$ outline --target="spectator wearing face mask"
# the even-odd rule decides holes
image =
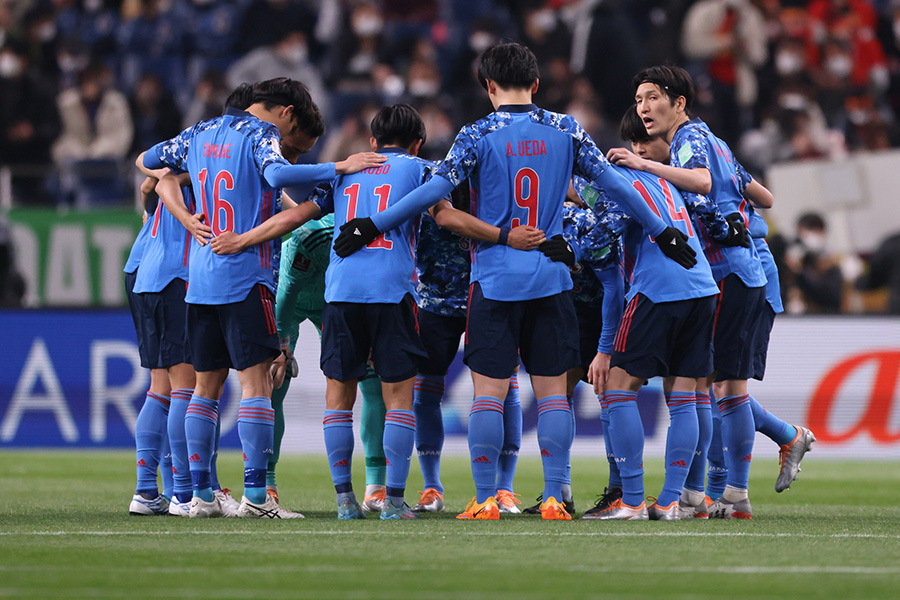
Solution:
[[[886,312],[890,314],[900,315],[900,231],[884,239],[868,260],[868,270],[856,280],[856,288],[860,290],[873,290],[886,288],[888,292],[888,298]]]
[[[786,278],[788,287],[787,310],[791,313],[835,314],[841,311],[843,295],[843,278],[838,258],[827,250],[828,239],[825,221],[821,215],[812,212],[801,215],[797,222],[797,238],[787,249],[784,258],[785,264],[789,271]]]

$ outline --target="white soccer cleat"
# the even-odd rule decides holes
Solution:
[[[704,495],[699,504],[695,505],[691,504],[685,493],[683,493],[679,501],[679,514],[681,519],[689,519],[694,518],[705,519],[709,519],[709,506],[712,502],[709,497]]]
[[[621,498],[614,501],[607,509],[598,513],[595,519],[602,520],[648,520],[649,518],[647,507],[645,502],[641,502],[640,506],[634,507],[625,504]]]
[[[748,498],[735,502],[726,501],[724,497],[716,500],[709,507],[709,514],[710,518],[721,519],[752,519],[752,510]]]
[[[304,518],[304,515],[290,511],[282,507],[276,502],[272,496],[267,494],[265,504],[257,504],[250,502],[244,495],[236,516],[243,518],[270,519],[297,519]]]
[[[169,510],[169,501],[167,497],[161,494],[152,499],[146,499],[140,494],[135,494],[133,497],[129,507],[129,513],[132,515],[142,516],[163,515],[168,514]]]
[[[790,488],[791,483],[796,480],[797,476],[800,471],[800,464],[805,454],[811,450],[811,446],[816,440],[815,435],[808,429],[797,426],[798,434],[791,442],[780,447],[779,455],[779,459],[781,467],[775,486],[775,491],[779,493]]]
[[[168,509],[168,514],[171,516],[190,517],[191,502],[179,503],[173,497],[170,501]]]
[[[507,490],[498,490],[495,497],[498,504],[500,513],[516,514],[520,514],[521,512],[517,505],[521,504],[521,501],[517,497],[519,495]]]
[[[223,489],[214,490],[214,494],[220,503],[223,511],[223,516],[228,517],[236,517],[240,504],[230,493],[229,489],[225,488]]]
[[[647,508],[649,520],[664,521],[672,521],[681,519],[681,513],[678,501],[673,501],[667,506],[661,506],[656,502]]]
[[[361,507],[364,511],[371,512],[376,512],[380,513],[384,504],[386,496],[386,490],[385,486],[372,486],[366,485],[365,497]]]
[[[444,510],[443,493],[433,488],[428,488],[423,492],[419,492],[422,494],[418,502],[411,510],[414,512],[440,512]]]
[[[196,496],[191,499],[189,517],[192,518],[216,518],[225,516],[222,506],[218,498],[214,496],[213,501],[208,502]]]

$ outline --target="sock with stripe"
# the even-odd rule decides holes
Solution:
[[[370,372],[371,374],[359,381],[358,385],[362,395],[362,403],[360,425],[360,435],[364,449],[366,469],[366,485],[385,485],[386,473],[386,462],[383,444],[386,410],[383,399],[381,381],[374,373]]]
[[[159,465],[159,469],[163,485],[163,494],[170,499],[173,497],[174,478],[172,468],[172,456],[169,445],[168,436],[167,434],[163,437],[162,458]]]
[[[143,405],[135,423],[136,463],[137,480],[136,493],[148,495],[154,499],[158,494],[157,475],[158,468],[163,455],[163,447],[164,441],[167,436],[166,431],[170,398],[148,391]]]
[[[705,483],[708,453],[712,436],[712,421],[711,402],[708,394],[699,391],[695,393],[698,424],[698,441],[685,485],[688,490],[703,493],[705,488]]]
[[[609,412],[609,431],[615,460],[618,465],[622,483],[623,501],[627,506],[638,507],[644,500],[643,465],[644,431],[637,403],[637,393],[623,390],[609,390],[604,396],[605,405],[603,409]]]
[[[244,495],[250,503],[264,504],[266,500],[266,477],[268,460],[273,444],[275,420],[270,398],[264,397],[255,397],[241,399],[238,414],[238,430],[244,457]]]
[[[513,484],[521,442],[523,422],[519,393],[519,386],[516,373],[510,379],[508,392],[504,402],[503,420],[504,424],[504,439],[498,461],[496,490],[514,491]]]
[[[354,443],[352,410],[330,410],[326,409],[323,424],[325,444],[329,462],[333,483],[339,493],[351,490],[351,466]]]
[[[777,445],[784,445],[790,443],[797,436],[798,432],[796,427],[783,421],[769,412],[753,397],[749,395],[749,400],[753,416],[756,431],[762,433],[774,441]]]
[[[567,470],[574,433],[572,423],[572,413],[565,395],[551,395],[537,401],[538,411],[537,434],[541,454],[545,484],[543,495],[545,501],[552,497],[558,501],[562,502],[562,487],[566,482]]]
[[[272,454],[268,456],[266,478],[266,485],[277,489],[276,476],[276,466],[280,457],[280,450],[285,430],[284,403],[285,398],[290,386],[291,377],[285,377],[283,384],[280,388],[273,389],[271,403],[275,420],[274,425]]]
[[[442,449],[444,441],[444,432],[441,408],[441,403],[445,390],[445,376],[426,375],[421,374],[416,377],[413,394],[413,409],[415,413],[416,423],[415,443],[419,462],[423,477],[423,489],[433,488],[441,492],[444,491],[440,478],[440,465]]]
[[[193,489],[193,495],[211,503],[214,497],[211,485],[210,470],[210,465],[215,446],[215,436],[218,419],[218,400],[200,397],[195,394],[191,398],[186,412],[184,424],[187,444],[188,458]]]
[[[392,500],[396,507],[403,502],[403,498],[410,467],[410,460],[415,440],[416,418],[412,410],[395,409],[386,411],[383,444],[387,464],[386,489],[386,496]]]
[[[218,479],[217,464],[219,445],[221,430],[221,422],[217,419],[215,434],[213,451],[210,460],[210,485],[214,491],[221,489],[221,486]]]
[[[482,503],[496,494],[497,465],[504,438],[503,402],[499,398],[488,396],[480,396],[475,398],[470,412],[468,426],[468,441],[473,477],[476,488],[476,502]]]
[[[749,474],[753,444],[755,437],[755,424],[748,394],[736,396],[728,396],[718,400],[718,404],[722,417],[721,428],[727,474],[727,485],[733,488],[747,490],[749,481]]]
[[[706,495],[715,500],[723,496],[728,472],[725,461],[721,427],[722,421],[717,402],[710,393],[711,402],[710,407],[712,419],[712,433],[707,456],[708,462],[708,477]]]
[[[609,474],[608,489],[622,489],[622,482],[619,470],[618,464],[615,459],[615,455],[613,451],[610,432],[610,425],[608,408],[602,408],[601,417],[601,421],[603,425],[603,432],[604,442],[609,469]],[[602,396],[597,396],[602,406],[604,404]]]
[[[657,500],[658,507],[666,507],[680,498],[697,448],[699,433],[695,392],[673,392],[666,394],[666,402],[670,416],[670,425],[667,432],[665,463],[665,478],[663,488]]]
[[[170,452],[172,456],[173,490],[173,498],[181,502],[188,502],[192,494],[192,485],[188,455],[185,428],[185,418],[189,403],[193,393],[193,389],[174,389],[171,394],[171,400],[167,424]]]

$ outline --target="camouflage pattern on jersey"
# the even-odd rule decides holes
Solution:
[[[443,316],[465,316],[468,300],[469,277],[471,264],[470,253],[470,241],[466,238],[438,226],[433,218],[426,214],[422,218],[417,248],[417,282],[418,306],[422,309]]]
[[[443,162],[438,167],[435,174],[443,177],[456,186],[471,175],[477,164],[476,144],[486,135],[510,125],[514,121],[510,112],[493,112],[485,117],[463,127],[457,135],[451,148]],[[573,173],[592,181],[596,180],[606,170],[610,164],[583,128],[570,115],[558,113],[535,107],[528,115],[534,122],[559,130],[572,136],[574,147],[574,158]]]
[[[327,215],[318,220],[310,221],[294,231],[289,239],[282,244],[282,260],[276,300],[276,320],[280,336],[285,335],[295,336],[299,323],[308,318],[315,321],[314,317],[321,314],[324,305],[325,273],[329,263],[334,224],[333,216]]]
[[[564,206],[563,217],[563,237],[574,249],[579,260],[571,270],[573,282],[574,301],[602,309],[603,288],[595,272],[611,268],[618,268],[621,241],[618,233],[611,228],[611,224],[621,221],[619,215],[625,215],[616,209],[612,209],[607,200],[600,200],[600,212],[596,213],[592,210],[583,209],[572,203],[567,202]],[[598,210],[596,202],[593,210]]]

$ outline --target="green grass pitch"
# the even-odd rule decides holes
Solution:
[[[772,490],[778,464],[773,460],[755,460],[751,483],[753,521],[627,522],[544,522],[538,517],[505,514],[499,522],[465,522],[454,519],[474,491],[465,457],[447,458],[443,467],[448,511],[411,522],[337,521],[326,459],[322,456],[285,457],[279,465],[279,485],[283,503],[306,514],[306,520],[264,521],[225,519],[196,521],[164,517],[130,517],[126,512],[134,484],[133,452],[24,452],[0,451],[0,598],[163,598],[444,599],[451,598],[503,600],[602,598],[766,599],[771,598],[897,598],[900,593],[900,470],[897,463],[831,462],[808,456],[801,477],[788,492],[777,494]],[[589,508],[605,481],[606,467],[603,457],[573,461],[574,491],[579,512]],[[515,484],[526,506],[542,488],[539,459],[522,458]],[[223,483],[237,488],[242,468],[238,453],[228,453],[219,458]],[[648,460],[647,493],[658,493],[662,483],[661,459]],[[406,497],[412,502],[421,486],[421,475],[414,464]],[[360,457],[355,466],[357,489],[363,485]]]

